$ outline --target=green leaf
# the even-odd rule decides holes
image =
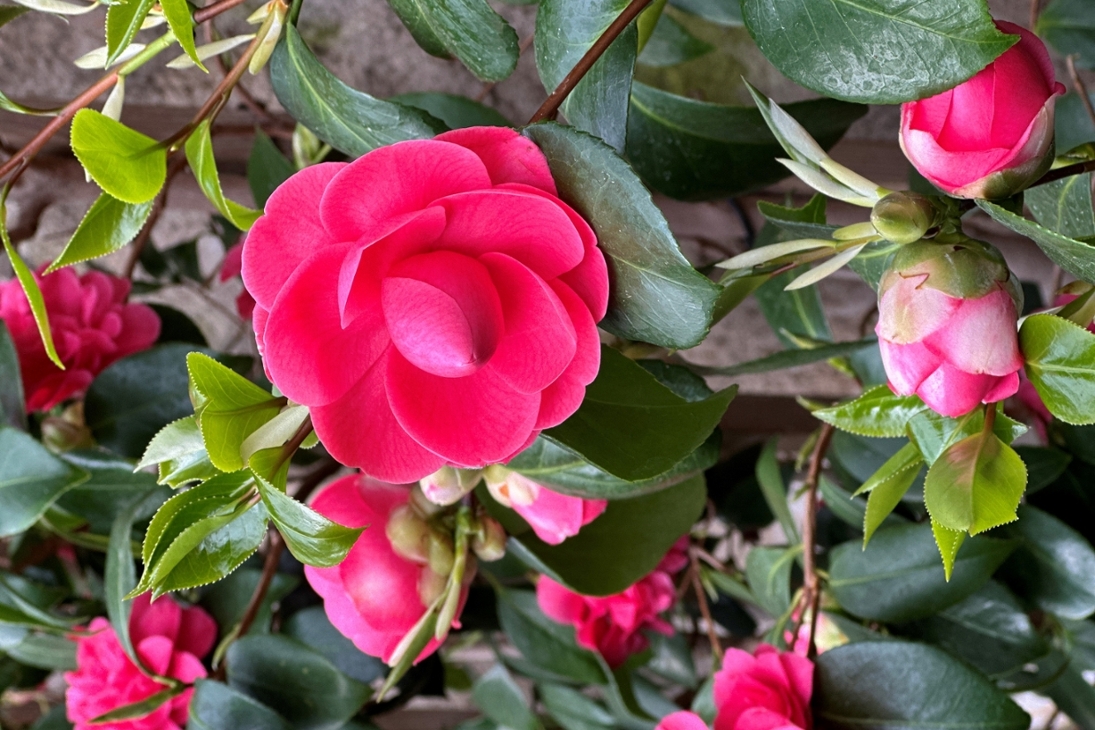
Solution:
[[[954,565],[954,572],[949,582],[945,579],[929,524],[910,524],[884,528],[877,531],[865,551],[857,540],[841,544],[832,551],[830,566],[830,588],[837,601],[848,612],[863,619],[900,623],[928,616],[960,601],[980,589],[1015,547],[1014,541],[980,537],[968,539]]]
[[[925,642],[933,644],[966,661],[984,673],[995,678],[1003,678],[1023,669],[1024,665],[1046,654],[1050,646],[1037,632],[1017,599],[997,581],[990,581],[982,589],[960,602],[935,615],[917,622],[912,628],[913,636]]]
[[[0,27],[30,11],[30,7],[20,6],[4,6],[0,8]]]
[[[0,320],[0,424],[23,430],[27,427],[25,408],[25,400],[17,350],[5,323]]]
[[[239,624],[247,610],[251,599],[262,577],[262,570],[242,567],[203,591],[201,602],[222,629],[222,634],[235,636]],[[292,592],[301,581],[294,576],[276,572],[247,634],[269,633],[274,606]]]
[[[942,526],[936,521],[932,519],[931,523],[932,534],[943,562],[945,580],[949,582],[952,576],[957,555],[967,536],[966,531],[951,530]]]
[[[562,198],[573,207],[594,227],[601,250],[606,255],[612,284],[608,313],[599,326],[618,336],[676,349],[688,349],[703,340],[710,329],[714,307],[721,289],[694,269],[684,258],[664,218],[631,168],[600,141],[573,129],[550,123],[531,126],[523,132],[543,150]]]
[[[1092,187],[1092,175],[1088,173],[1073,176],[1028,189],[1024,193],[1024,202],[1030,209],[1039,224],[1050,230],[1070,238],[1083,238],[1095,235],[1095,214],[1093,210]]]
[[[109,619],[119,643],[131,661],[139,667],[145,666],[134,649],[129,629],[133,601],[125,598],[137,586],[137,581],[132,544],[133,523],[150,496],[146,493],[135,496],[116,518],[111,529],[103,581],[104,601]]]
[[[1089,6],[1082,0],[1053,0],[1041,10],[1034,31],[1063,56],[1078,55],[1078,64],[1088,68],[1095,67],[1095,23],[1092,19]]]
[[[638,60],[643,65],[657,67],[667,67],[700,57],[714,50],[714,46],[695,37],[680,23],[667,14],[661,14],[653,31],[642,50]]]
[[[95,717],[88,724],[111,723],[136,719],[145,717],[158,709],[164,704],[185,691],[185,686],[181,685],[177,687],[168,687],[151,695],[140,701],[124,705]]]
[[[331,624],[322,606],[314,606],[294,613],[283,627],[283,633],[322,654],[343,673],[355,680],[368,684],[384,676],[388,667],[378,658],[365,654]]]
[[[6,227],[5,206],[0,201],[0,237],[12,268],[26,297],[48,357],[53,364],[62,369],[65,367],[61,361],[55,347],[45,303],[35,275],[21,257],[12,243]]]
[[[965,438],[983,432],[986,409],[978,408],[966,415],[956,419],[943,416],[926,409],[914,415],[909,421],[907,430],[910,438],[918,447],[929,465],[933,464],[949,447]],[[1025,425],[1006,416],[1002,411],[1002,407],[997,406],[997,413],[993,429],[996,436],[1006,443],[1011,443],[1028,430]]]
[[[794,82],[830,97],[863,103],[892,104],[933,96],[959,84],[977,73],[1017,41],[1017,36],[1007,36],[997,30],[983,0],[937,0],[927,4],[912,0],[832,0],[819,5],[802,0],[772,3],[767,0],[742,0],[743,20],[764,56]]]
[[[791,173],[775,159],[785,155],[756,108],[720,105],[679,96],[637,82],[632,85],[627,133],[627,155],[641,177],[656,190],[677,199],[700,200],[723,198],[763,187],[787,177]],[[866,114],[866,107],[829,99],[790,103],[785,110],[799,120],[824,148],[828,149],[840,139],[854,121]]]
[[[193,352],[186,357],[191,386],[207,399],[198,409],[197,418],[206,450],[213,465],[222,471],[233,472],[244,468],[245,462],[240,450],[244,441],[259,428],[277,416],[284,402],[212,358],[201,353]]]
[[[201,122],[188,138],[185,145],[186,157],[197,181],[209,201],[235,226],[243,231],[247,231],[261,215],[261,211],[250,209],[226,198],[223,192],[216,164],[210,131],[211,121],[207,119]]]
[[[538,685],[538,695],[548,713],[565,730],[608,730],[616,726],[614,718],[605,708],[579,691],[563,685],[545,682]]]
[[[335,730],[353,716],[372,694],[367,686],[346,676],[319,653],[287,637],[275,635],[246,636],[230,646],[226,656],[228,685],[271,708],[298,730]]]
[[[654,569],[677,539],[687,532],[703,510],[706,494],[704,479],[699,476],[662,491],[629,499],[610,501],[605,512],[574,536],[555,546],[546,544],[530,532],[510,537],[509,545],[519,558],[579,592],[589,595],[609,595],[620,592]],[[482,502],[490,507],[495,515],[508,511],[493,502],[483,487],[475,492]]]
[[[235,690],[223,683],[211,680],[200,679],[195,682],[195,690],[190,702],[188,726],[189,730],[291,730],[292,726],[271,709],[242,693]]]
[[[0,571],[0,625],[68,631],[76,621],[70,616],[63,617],[55,615],[50,609],[61,597],[56,590],[31,581],[23,577]]]
[[[166,148],[158,142],[92,109],[80,109],[73,119],[71,131],[71,145],[74,153],[86,171],[105,192],[122,202],[140,204],[152,201],[164,185],[166,178]]]
[[[126,203],[103,192],[88,211],[61,253],[50,265],[45,274],[63,267],[107,255],[124,247],[139,233],[150,214],[153,205],[151,201],[138,204]]]
[[[137,468],[141,468],[158,464],[158,482],[176,488],[194,481],[204,481],[221,473],[210,460],[195,416],[188,416],[166,425],[152,438]]]
[[[918,449],[911,443],[905,446],[892,457],[866,482],[854,494],[869,493],[863,524],[865,550],[874,533],[884,522],[900,502],[920,474],[923,463],[923,459]]]
[[[733,377],[746,374],[763,373],[782,369],[793,368],[835,358],[846,357],[862,351],[867,348],[877,347],[877,340],[873,338],[864,340],[820,345],[814,348],[792,349],[777,352],[765,357],[725,367],[702,369],[705,374]],[[787,292],[788,297],[796,292]]]
[[[61,494],[87,480],[88,474],[54,456],[37,441],[26,433],[9,427],[0,427],[0,502],[5,506],[0,512],[0,537],[7,537],[23,532],[32,526]]]
[[[365,528],[346,527],[328,519],[301,502],[287,495],[256,474],[255,476],[263,502],[291,553],[303,564],[318,567],[332,567],[342,562]]]
[[[520,46],[514,29],[483,0],[388,0],[390,4],[415,38],[429,54],[446,56],[450,53],[460,59],[471,72],[483,81],[500,81],[512,74],[518,60]]]
[[[741,26],[743,23],[741,9],[739,3],[728,3],[721,0],[671,0],[670,5],[714,23],[727,26]]]
[[[1083,425],[1095,423],[1095,335],[1068,320],[1053,315],[1039,314],[1025,318],[1019,334],[1020,347],[1024,357],[1026,372],[1043,402],[1053,415],[1070,424]]]
[[[607,347],[602,347],[600,372],[587,388],[585,398],[579,409],[562,424],[545,432],[548,436],[578,453],[585,459],[615,476],[628,480],[643,480],[663,474],[697,449],[709,436],[720,420],[737,389],[732,387],[697,402],[687,402],[659,383],[652,375],[617,351]]]
[[[17,645],[6,650],[8,656],[23,664],[36,668],[55,671],[73,671],[77,669],[76,656],[76,644],[70,638],[49,634],[34,634],[27,637]]]
[[[766,444],[755,465],[755,476],[767,505],[780,524],[788,542],[796,543],[800,540],[788,502],[787,488],[784,483],[777,458],[777,439],[771,439]]]
[[[1070,619],[1083,619],[1095,612],[1095,551],[1081,535],[1052,515],[1027,505],[1019,507],[1019,521],[1007,528],[1007,535],[1019,540],[1019,546],[1005,565],[1004,577],[1018,594],[1042,610]]]
[[[1010,229],[1034,241],[1052,261],[1070,273],[1081,279],[1090,283],[1095,283],[1095,247],[1053,231],[1014,213],[994,203],[979,199],[976,204],[996,221]]]
[[[583,459],[580,455],[545,435],[541,435],[531,446],[507,463],[508,467],[560,493],[590,499],[616,499],[633,497],[663,489],[685,480],[714,465],[718,459],[720,440],[719,432],[714,432],[696,450],[665,472],[649,479],[637,481],[627,481],[614,476]]]
[[[972,536],[1017,519],[1016,509],[1026,487],[1027,477],[1026,467],[1017,453],[994,434],[983,432],[963,439],[949,447],[929,468],[924,485],[924,501],[933,521],[950,530],[968,531]]]
[[[1059,449],[1030,446],[1020,446],[1015,449],[1028,468],[1028,483],[1027,492],[1028,496],[1054,483],[1058,478],[1062,476],[1072,460],[1072,455]]]
[[[618,152],[623,152],[628,121],[629,94],[638,46],[638,32],[633,22],[616,39],[564,101],[561,110],[568,121],[578,129],[598,137]],[[607,28],[627,8],[628,0],[541,0],[536,19],[535,46],[537,70],[546,90],[553,91]]]
[[[594,654],[576,644],[573,628],[550,620],[540,609],[535,593],[531,591],[496,588],[498,617],[501,628],[508,638],[528,660],[535,662],[538,667],[568,680],[586,684],[601,684],[605,679]]]
[[[1088,682],[1083,673],[1077,667],[1069,665],[1064,667],[1059,676],[1052,684],[1041,689],[1041,693],[1053,700],[1059,710],[1067,715],[1079,727],[1089,727],[1095,725],[1095,689]]]
[[[496,664],[475,682],[472,693],[474,701],[487,716],[502,726],[514,730],[537,730],[540,726],[522,691],[502,664]]]
[[[771,615],[778,618],[790,608],[791,600],[790,580],[796,557],[802,552],[800,545],[789,548],[761,547],[751,548],[747,556],[745,576],[759,606]]]
[[[360,156],[376,148],[406,140],[429,138],[444,130],[432,118],[418,110],[378,99],[350,88],[330,73],[315,57],[301,38],[296,28],[290,25],[276,47],[270,63],[271,82],[278,99],[291,115],[332,146],[352,157]]]
[[[283,155],[268,135],[258,129],[255,135],[247,165],[247,179],[257,208],[262,210],[272,193],[291,176],[297,171],[294,164]]]
[[[113,65],[134,39],[142,24],[155,3],[155,0],[125,0],[108,6],[106,19],[107,66]]]
[[[438,92],[416,92],[390,97],[389,101],[420,109],[442,122],[450,129],[457,129],[476,126],[493,126],[508,127],[513,126],[509,120],[496,110],[476,101],[463,96]]]
[[[207,71],[197,52],[194,36],[194,24],[189,3],[185,0],[160,0],[160,4],[169,26],[180,46],[195,64],[203,71]]]
[[[650,671],[675,683],[690,689],[697,689],[699,683],[690,645],[684,634],[676,633],[669,636],[652,631],[648,636],[653,655],[646,665]]]
[[[908,421],[915,415],[927,408],[917,396],[902,397],[895,394],[885,385],[870,388],[857,398],[839,405],[813,411],[813,416],[842,430],[862,436],[875,437],[897,437],[905,435]]]
[[[1002,691],[980,673],[936,648],[902,641],[868,641],[849,644],[825,652],[816,659],[813,717],[818,726],[835,730],[928,730],[957,730],[961,728],[980,728],[996,730],[1027,730],[1031,718]]]

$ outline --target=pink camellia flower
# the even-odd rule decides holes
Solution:
[[[338,479],[318,492],[311,505],[316,511],[341,524],[352,527],[368,526],[340,565],[328,568],[305,567],[305,576],[312,587],[324,600],[325,611],[333,626],[350,639],[362,651],[390,662],[395,649],[443,589],[448,576],[430,566],[429,529],[407,505],[411,495],[411,487],[378,482],[360,474]],[[419,661],[437,649],[441,643],[433,639],[419,655]],[[469,568],[465,576],[461,608],[474,570]]]
[[[676,597],[675,587],[671,575],[687,563],[687,557],[682,561],[682,546],[687,544],[687,538],[682,538],[669,552],[656,569],[620,593],[604,597],[586,596],[570,590],[547,576],[541,576],[537,584],[538,603],[545,614],[554,621],[575,626],[577,644],[591,650],[598,651],[612,667],[619,667],[632,655],[647,649],[650,640],[643,633],[649,629],[668,636],[674,632],[672,626],[658,615],[674,605]]]
[[[1064,86],[1056,81],[1052,63],[1043,42],[1030,31],[1011,23],[997,21],[997,28],[1006,33],[1019,35],[1019,41],[971,79],[934,97],[903,104],[900,140],[906,156],[922,175],[947,193],[964,198],[1006,198],[1030,185],[1048,169],[1054,155],[1054,108],[1056,96],[1065,92]]]
[[[477,467],[506,461],[531,443],[541,430],[562,422],[577,409],[599,368],[599,341],[596,324],[607,312],[608,270],[591,227],[559,198],[544,155],[533,143],[508,128],[480,127],[449,132],[431,140],[402,142],[375,150],[352,163],[326,163],[303,169],[274,192],[250,233],[243,254],[243,280],[256,301],[254,326],[269,377],[289,399],[308,406],[317,435],[336,459],[389,482],[415,482],[444,466]]]
[[[43,295],[56,349],[65,369],[59,369],[48,358],[27,300],[18,281],[14,279],[0,283],[0,317],[5,323],[17,349],[28,411],[46,411],[67,398],[81,394],[102,370],[117,360],[150,347],[159,337],[161,323],[155,312],[145,304],[126,304],[131,282],[125,279],[94,271],[79,277],[70,267],[37,278]]]
[[[813,726],[809,704],[813,687],[813,663],[792,652],[781,653],[771,646],[762,644],[754,654],[735,648],[727,649],[722,668],[715,674],[714,701],[716,708],[714,730],[808,730]],[[669,715],[660,722],[655,730],[706,730],[706,724],[692,712],[677,712]]]
[[[492,495],[499,503],[514,510],[526,521],[541,540],[552,545],[558,545],[568,538],[578,534],[581,528],[590,523],[602,514],[607,507],[607,499],[588,499],[561,494],[535,482],[516,472],[493,465],[486,471],[485,480]]]
[[[92,725],[90,720],[123,706],[142,701],[168,688],[144,674],[127,656],[109,622],[100,617],[94,619],[88,628],[91,634],[77,637],[77,670],[65,673],[67,716],[77,730],[179,730],[187,725],[189,700],[193,689],[188,689],[141,718]],[[208,675],[200,659],[212,649],[217,633],[217,628],[213,619],[200,607],[183,608],[166,596],[150,604],[150,595],[146,593],[134,600],[129,624],[132,643],[143,664],[153,673],[189,684]]]
[[[964,238],[952,243],[924,242],[907,245],[898,250],[890,269],[882,278],[879,289],[879,320],[876,327],[883,361],[891,389],[899,395],[919,395],[928,406],[944,416],[957,417],[967,414],[980,404],[998,402],[1016,393],[1023,361],[1018,348],[1017,313],[1021,307],[1021,293],[998,251],[987,244]]]
[[[223,259],[219,276],[220,282],[225,282],[235,277],[242,275],[243,248],[246,241],[246,233],[244,238],[227,250]],[[236,298],[236,308],[241,319],[248,320],[252,318],[255,305],[255,300],[245,287]]]

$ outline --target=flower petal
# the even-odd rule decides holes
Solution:
[[[566,308],[574,325],[577,339],[575,354],[566,370],[551,384],[541,392],[541,403],[536,425],[537,429],[549,428],[562,422],[578,409],[585,395],[586,386],[594,380],[599,370],[600,360],[600,339],[596,324],[582,300],[566,285],[556,281],[551,286]]]
[[[997,376],[971,374],[958,369],[945,362],[919,386],[916,392],[927,405],[939,414],[954,418],[965,415],[981,404],[986,395],[992,390],[999,380]],[[1016,376],[1016,389],[1019,384]]]
[[[492,182],[495,186],[507,183],[523,183],[543,190],[554,195],[558,193],[545,156],[533,142],[511,129],[503,127],[472,127],[452,131],[439,135],[434,139],[459,145],[470,150],[478,155],[486,167]]]
[[[881,338],[879,342],[882,361],[888,378],[890,387],[897,395],[906,396],[913,395],[924,381],[939,367],[943,359],[921,343],[901,345],[891,343]]]
[[[1022,368],[1023,362],[1018,346],[1016,327],[1017,315],[1014,302],[1004,289],[997,289],[980,298],[964,300],[945,325],[926,338],[923,343],[938,356],[957,368],[972,374],[1007,375]]]

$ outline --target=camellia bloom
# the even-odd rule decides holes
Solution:
[[[67,398],[81,394],[102,370],[117,360],[150,347],[159,337],[161,323],[155,312],[145,304],[126,304],[130,288],[129,280],[94,271],[79,277],[70,267],[38,278],[58,355],[66,369],[60,370],[48,358],[27,300],[18,281],[14,279],[0,283],[0,318],[5,322],[17,350],[28,411],[46,411]]]
[[[918,394],[929,407],[947,417],[963,416],[982,403],[998,402],[1016,393],[1023,361],[1018,348],[1017,314],[1021,309],[1022,294],[999,252],[988,244],[965,238],[953,243],[922,242],[901,247],[879,286],[879,320],[876,327],[883,361],[891,389],[899,395]]]
[[[245,238],[228,249],[222,262],[219,278],[222,283],[242,274],[242,265],[243,249],[245,242]],[[255,300],[245,287],[236,298],[236,308],[241,319],[247,320],[252,318],[255,305]]]
[[[607,266],[590,226],[559,198],[544,155],[532,142],[506,128],[480,127],[451,131],[432,140],[402,142],[374,150],[352,163],[324,163],[296,173],[269,198],[265,214],[250,231],[243,255],[243,279],[256,301],[254,325],[269,377],[289,399],[309,406],[316,432],[335,459],[393,483],[419,480],[445,465],[477,467],[506,461],[527,446],[541,430],[562,422],[577,409],[599,368],[600,347],[596,324],[606,313],[608,293]]]
[[[671,575],[688,563],[684,553],[688,538],[682,538],[670,551],[655,570],[620,593],[602,597],[581,595],[546,576],[541,576],[537,584],[538,603],[547,616],[560,623],[573,625],[576,629],[576,639],[579,645],[599,652],[612,667],[619,667],[633,654],[643,651],[650,645],[644,631],[651,630],[667,635],[673,634],[673,627],[658,615],[673,606],[676,598],[675,588]]]
[[[792,652],[781,653],[771,646],[761,644],[754,654],[735,648],[727,649],[722,668],[715,674],[714,701],[716,708],[714,730],[808,730],[813,726],[809,705],[813,687],[813,663]],[[655,730],[707,730],[704,721],[692,712],[677,712],[667,716],[659,724]]]
[[[1064,86],[1056,81],[1052,63],[1043,42],[1030,31],[1011,23],[998,21],[997,26],[1002,32],[1019,35],[1019,41],[969,80],[934,97],[903,104],[900,141],[906,156],[921,174],[942,190],[958,197],[975,198],[1006,198],[1025,188],[1043,175],[1053,160],[1054,108],[1056,96],[1065,92]]]
[[[89,635],[77,637],[77,670],[65,673],[67,716],[77,730],[179,730],[187,725],[191,689],[186,690],[143,717],[117,722],[91,724],[91,720],[120,707],[142,701],[168,688],[144,674],[127,656],[110,624],[104,617],[94,618],[88,628]],[[200,607],[183,608],[168,596],[151,603],[147,592],[134,600],[129,624],[132,643],[138,656],[147,668],[160,676],[173,678],[189,684],[208,675],[200,660],[212,649],[217,633],[215,621]]]
[[[590,523],[602,514],[607,507],[607,499],[588,499],[561,494],[535,482],[520,474],[494,465],[488,469],[485,476],[487,485],[493,497],[500,503],[513,509],[527,522],[539,538],[549,544],[558,545],[568,538],[578,534],[581,528]]]
[[[364,476],[348,476],[334,482],[318,492],[310,506],[335,522],[352,527],[370,526],[361,535],[342,563],[330,568],[305,567],[305,576],[312,587],[324,600],[325,611],[333,626],[350,639],[363,652],[389,661],[398,645],[444,588],[447,574],[431,564],[429,528],[413,514],[408,504],[411,494],[410,487],[381,483]],[[440,643],[433,639],[419,656],[419,660],[436,650]],[[465,576],[461,608],[474,570],[469,568]]]

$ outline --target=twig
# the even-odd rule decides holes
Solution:
[[[812,454],[805,482],[807,496],[806,517],[803,532],[804,603],[810,612],[810,628],[808,638],[807,658],[812,659],[816,654],[815,638],[820,597],[820,585],[816,563],[816,527],[818,506],[817,491],[823,462],[835,430],[831,424],[823,424]]]
[[[723,650],[717,634],[716,627],[708,604],[707,597],[700,578],[700,568],[697,556],[694,551],[690,551],[691,564],[689,568],[693,589],[696,595],[701,615],[706,623],[706,629],[711,648],[716,660],[717,665],[721,665],[723,654]]]
[[[562,103],[626,27],[650,4],[653,0],[632,0],[624,10],[607,28],[529,120],[529,125],[554,117]]]
[[[268,123],[276,123],[275,117],[241,84],[237,84],[235,88],[244,104],[253,114]],[[224,59],[224,54],[217,54],[215,58],[216,64],[221,73],[222,79],[228,75],[230,70]],[[211,44],[214,40],[215,25],[211,22],[205,26],[205,42]]]
[[[1037,22],[1040,10],[1041,0],[1031,0],[1030,5],[1029,23],[1028,28],[1033,31]]]
[[[305,477],[293,495],[299,501],[306,501],[312,492],[325,480],[339,471],[343,466],[332,458],[327,458],[325,462],[315,469]]]
[[[1066,64],[1071,81],[1076,92],[1078,94],[1091,122],[1095,127],[1095,111],[1085,85],[1076,68],[1075,63],[1075,54],[1066,57]]]
[[[285,547],[285,543],[276,529],[270,529],[269,537],[262,574],[248,605],[240,621],[237,633],[239,637],[245,636],[256,618],[277,570],[280,557]]]
[[[199,10],[194,13],[194,20],[195,24],[201,24],[243,3],[246,0],[220,0]]]
[[[1051,170],[1030,187],[1033,187],[1069,177],[1089,172],[1095,171],[1095,160],[1064,166],[1063,167]]]
[[[173,180],[186,164],[186,159],[178,156],[172,163],[168,170],[164,185],[157,197],[148,218],[132,244],[132,251],[122,274],[125,279],[132,279],[144,248],[150,239],[152,230],[165,208],[168,191]]]

